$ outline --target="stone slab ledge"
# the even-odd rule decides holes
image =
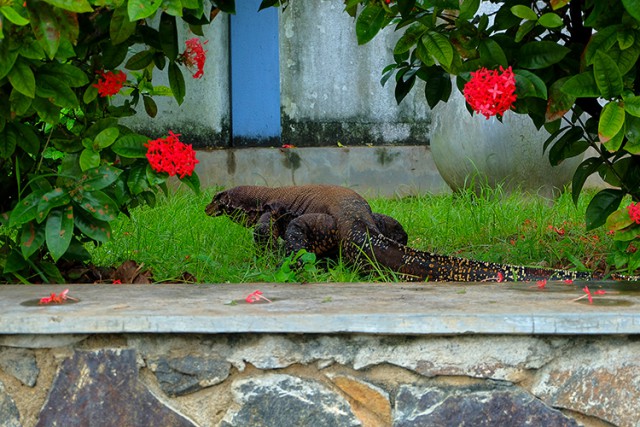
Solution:
[[[7,285],[1,287],[0,312],[0,334],[176,333],[354,333],[415,335],[470,334],[640,334],[640,286],[613,282],[589,282],[590,290],[605,289],[606,294],[595,296],[591,305],[585,297],[584,284],[550,283],[540,290],[533,282],[511,284],[407,284],[336,283],[332,284],[286,284],[264,283],[242,284],[92,285]],[[61,305],[38,305],[39,298],[66,289],[78,302]],[[245,297],[259,289],[271,302],[246,303]]]

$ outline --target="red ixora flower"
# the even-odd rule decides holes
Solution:
[[[182,179],[186,175],[191,176],[194,170],[195,166],[199,162],[196,158],[192,145],[183,144],[179,139],[180,134],[176,134],[169,130],[169,135],[165,138],[161,138],[154,140],[150,140],[144,145],[148,148],[146,156],[153,170],[160,173],[164,172],[172,176],[177,175]]]
[[[627,207],[627,209],[629,216],[632,220],[638,224],[640,224],[640,203],[630,203]]]
[[[96,84],[93,84],[94,87],[98,88],[98,92],[101,97],[106,97],[114,95],[118,93],[122,88],[127,77],[125,73],[119,70],[115,71],[117,72],[107,71],[108,72],[100,71],[97,72],[101,77]]]
[[[266,298],[260,290],[257,290],[245,297],[245,301],[248,303],[253,303],[258,301],[262,299],[268,302],[272,302],[270,299]]]
[[[196,70],[193,74],[193,78],[201,78],[204,74],[204,67],[206,60],[206,51],[203,45],[198,38],[193,38],[185,41],[186,48],[182,55],[182,59],[187,68]],[[207,40],[203,43],[206,44]]]
[[[77,299],[72,297],[68,295],[69,289],[65,289],[65,290],[59,293],[60,294],[52,293],[48,297],[43,297],[39,300],[39,304],[62,304],[66,300],[70,300],[77,301]]]
[[[492,116],[498,115],[502,116],[504,112],[511,108],[517,97],[515,92],[516,88],[516,83],[515,76],[510,66],[505,70],[501,65],[500,70],[489,70],[484,67],[475,72],[471,72],[471,78],[465,85],[463,91],[466,100],[475,112],[483,114],[488,119]]]

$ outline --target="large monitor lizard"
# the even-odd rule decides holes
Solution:
[[[401,275],[404,280],[425,281],[519,281],[549,279],[556,280],[591,280],[590,273],[511,265],[505,265],[431,253],[406,247],[407,235],[400,223],[389,216],[373,213],[367,201],[353,190],[341,186],[325,185],[302,185],[274,188],[259,186],[240,186],[217,193],[204,211],[211,216],[226,215],[234,221],[248,227],[254,227],[254,238],[259,245],[272,247],[279,238],[284,240],[287,253],[296,253],[302,248],[320,257],[331,256],[340,252],[349,262],[361,264],[365,261],[373,261]]]

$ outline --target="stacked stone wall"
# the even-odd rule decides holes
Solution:
[[[114,335],[58,336],[0,335],[0,426],[12,426],[385,426],[508,425],[512,426],[639,425],[640,345],[635,336],[564,336],[474,335],[440,336],[277,334],[118,334]]]

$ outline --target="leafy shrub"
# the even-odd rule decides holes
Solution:
[[[158,113],[154,96],[173,96],[180,105],[185,97],[184,68],[196,77],[202,76],[205,52],[198,38],[189,40],[182,54],[178,39],[178,28],[186,23],[194,34],[203,36],[202,29],[218,11],[234,12],[234,1],[175,0],[159,1],[127,0],[38,0],[16,1],[0,1],[0,190],[0,267],[5,281],[63,281],[57,265],[61,260],[88,261],[89,255],[84,244],[105,242],[111,236],[110,222],[135,205],[154,204],[158,189],[167,190],[166,181],[172,168],[156,159],[153,168],[147,159],[149,137],[137,133],[120,123],[120,119],[136,113],[135,107],[141,102],[147,114],[152,117]],[[190,146],[182,144],[174,133],[163,153],[172,152],[173,158],[182,161],[192,155]],[[179,168],[179,178],[196,192],[199,188],[199,179],[193,172],[194,158],[188,168]],[[169,87],[152,85],[152,74],[157,70],[168,73]]]
[[[637,202],[640,198],[640,99],[637,81],[640,50],[640,3],[636,0],[552,0],[548,2],[512,0],[500,1],[460,0],[347,0],[346,11],[355,17],[355,28],[359,44],[369,43],[384,27],[392,27],[401,35],[394,48],[394,62],[382,70],[382,84],[393,79],[398,103],[411,91],[418,80],[424,80],[426,101],[431,108],[448,99],[455,85],[462,92],[477,70],[508,68],[515,74],[516,96],[511,108],[517,113],[527,114],[538,128],[545,127],[552,135],[541,148],[547,151],[551,164],[556,165],[566,159],[584,153],[590,146],[598,154],[583,161],[575,173],[572,184],[573,197],[576,202],[588,177],[596,173],[612,187],[601,190],[593,199],[586,212],[586,227],[591,230],[608,222],[615,239],[621,242],[621,251],[629,253],[629,244],[638,239],[640,224],[630,218],[626,206],[619,207],[627,195]],[[633,257],[633,269],[640,267],[640,254]],[[617,266],[625,264],[625,257],[619,256]],[[490,8],[480,8],[482,2]]]

